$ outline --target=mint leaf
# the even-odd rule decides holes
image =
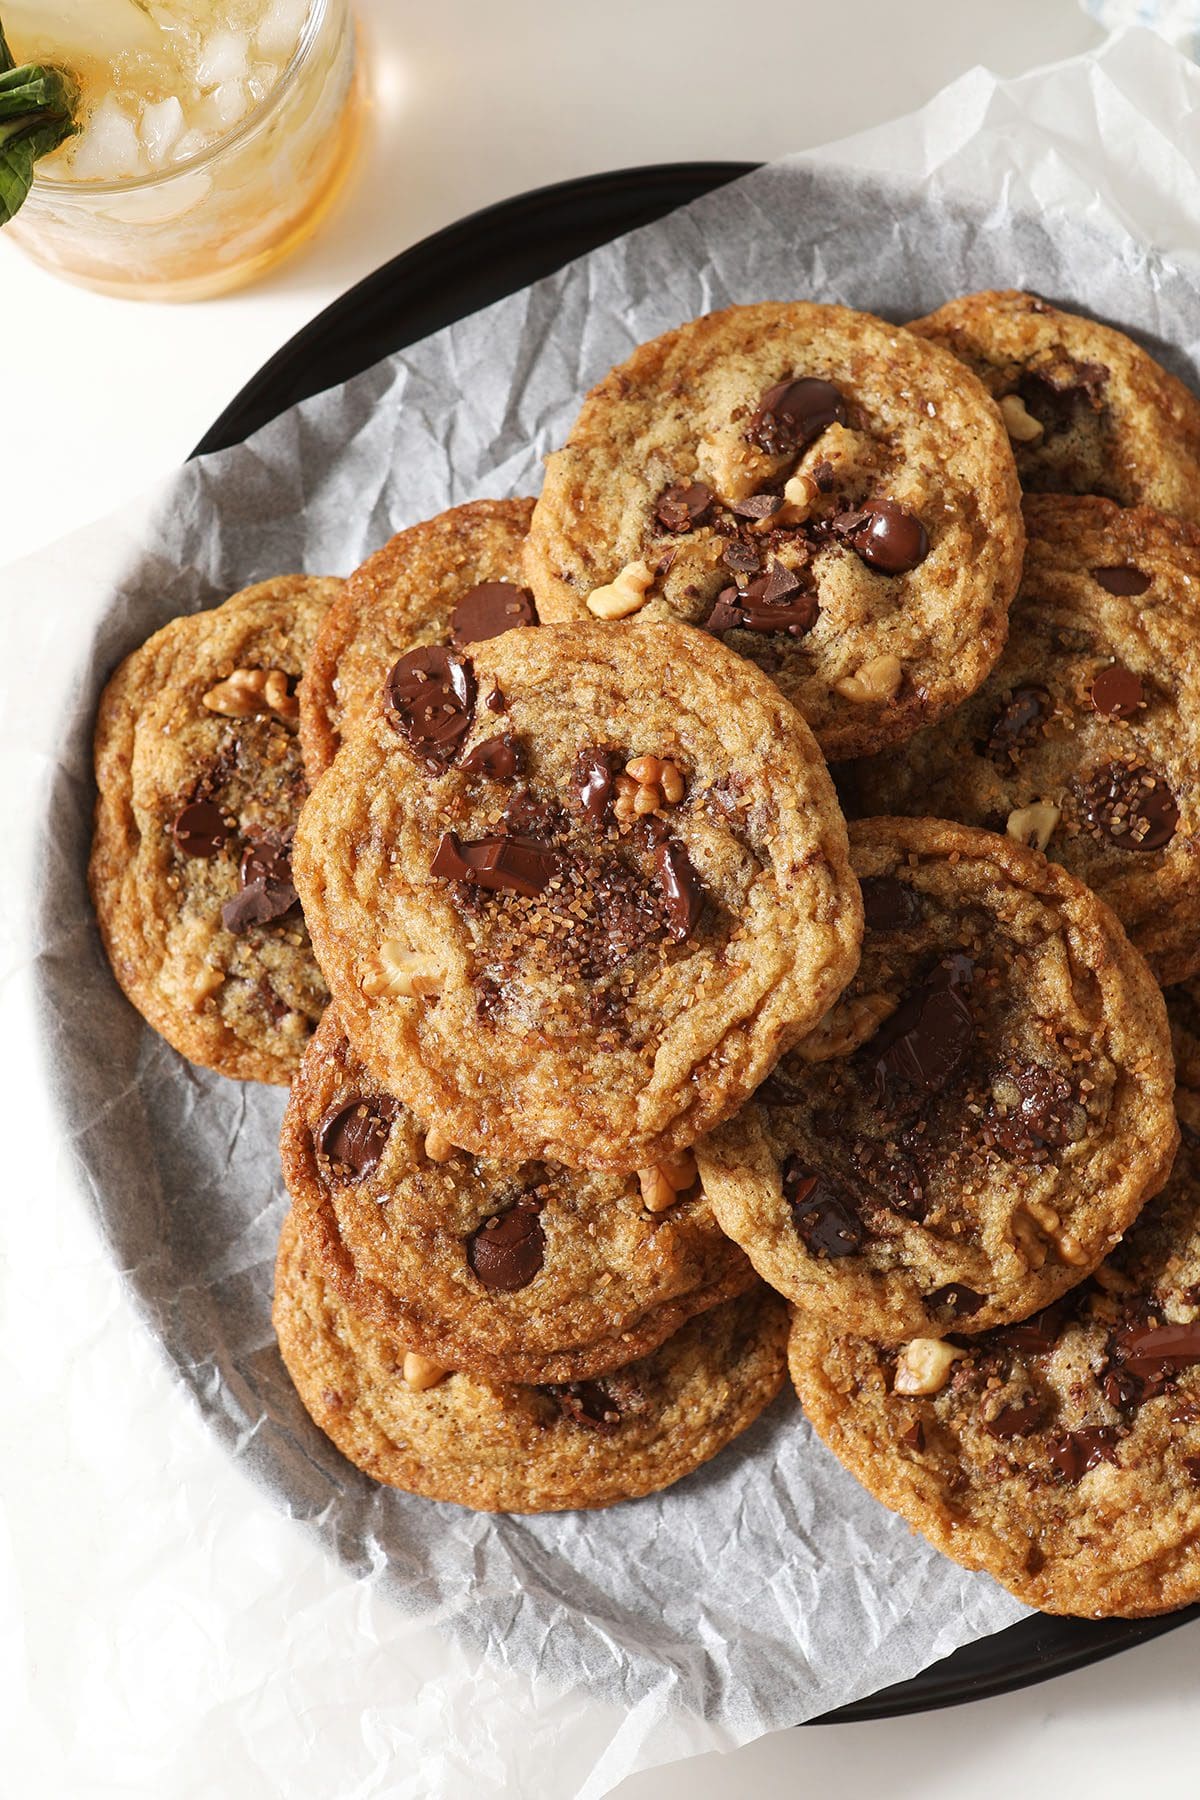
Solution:
[[[33,64],[15,65],[0,22],[0,227],[9,222],[26,198],[33,179],[34,163],[80,130],[74,116],[80,99],[77,83],[64,69]]]

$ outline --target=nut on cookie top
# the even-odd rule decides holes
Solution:
[[[866,1486],[958,1561],[988,1570],[1029,1604],[1054,1612],[1131,1616],[1159,1612],[1200,1598],[1200,1130],[1200,1093],[1181,1085],[1178,1097],[1182,1142],[1168,1183],[1092,1277],[1023,1322],[974,1337],[951,1334],[888,1349],[859,1336],[843,1336],[797,1314],[790,1359],[798,1391],[817,1430]]]
[[[863,813],[936,814],[1008,833],[1060,862],[1108,902],[1163,984],[1182,980],[1200,969],[1200,531],[1146,508],[1123,508],[1095,496],[1032,495],[1025,502],[1028,544],[1021,589],[1013,607],[1008,645],[985,684],[953,716],[914,736],[898,757],[867,759],[857,765],[848,789]]]
[[[106,950],[122,989],[151,1025],[187,1058],[238,1079],[287,1083],[329,996],[314,960],[291,875],[291,848],[305,786],[297,733],[297,686],[320,619],[342,585],[334,580],[296,576],[261,582],[212,610],[173,620],[123,662],[102,697],[94,739],[98,798],[88,878]]]
[[[675,617],[703,628],[771,675],[806,717],[831,760],[893,745],[953,706],[980,683],[1004,642],[1007,608],[1019,577],[1023,537],[1014,461],[999,413],[977,380],[945,352],[865,313],[800,302],[736,307],[698,319],[639,348],[590,393],[563,449],[550,457],[526,548],[526,569],[543,620],[596,616],[646,628]]]
[[[429,1362],[492,1380],[536,1382],[590,1380],[655,1348],[690,1318],[754,1284],[750,1263],[717,1226],[690,1151],[628,1176],[569,1170],[546,1162],[508,1163],[462,1151],[377,1086],[351,1049],[332,1006],[310,1044],[291,1093],[280,1142],[284,1173],[300,1227],[324,1277],[348,1305],[393,1333]]]
[[[969,367],[997,400],[1012,441],[1022,487],[1030,491],[1101,495],[1126,506],[1147,505],[1200,524],[1200,400],[1133,340],[1116,329],[1066,311],[1033,294],[1008,289],[960,296],[909,326],[909,330],[951,351]]]
[[[935,820],[874,819],[851,827],[852,857],[863,888],[866,928],[860,972],[820,1026],[784,1060],[743,1114],[696,1148],[704,1184],[722,1223],[766,1279],[833,1329],[853,1327],[884,1341],[976,1331],[1019,1318],[1062,1294],[1098,1264],[1169,1171],[1177,1134],[1172,1108],[1173,1071],[1162,996],[1110,914],[1083,886],[1012,840]]]
[[[431,646],[402,657],[387,677],[382,712],[346,744],[303,810],[294,867],[314,942],[350,1042],[377,1079],[457,1145],[514,1162],[538,1156],[582,1168],[649,1169],[668,1159],[741,1103],[788,1044],[814,1024],[854,971],[862,917],[831,781],[808,728],[767,679],[707,636],[672,623],[647,636],[592,622],[516,631],[460,649]]]

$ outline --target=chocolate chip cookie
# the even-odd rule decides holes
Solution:
[[[866,813],[934,814],[1008,832],[1060,862],[1109,903],[1163,984],[1184,979],[1200,966],[1200,530],[1145,508],[1123,509],[1101,498],[1037,495],[1025,501],[1029,548],[1006,649],[986,683],[957,713],[911,739],[900,755],[862,761],[851,770],[850,802]]]
[[[1128,507],[1145,504],[1200,524],[1200,400],[1124,333],[1055,307],[1033,295],[1017,291],[990,291],[958,297],[907,329],[951,351],[976,374],[999,403],[1011,438],[1021,483],[1029,491],[1101,495]]]
[[[741,1117],[696,1147],[702,1178],[720,1222],[769,1282],[832,1329],[856,1328],[882,1341],[984,1328],[1018,1319],[1057,1298],[1096,1266],[1169,1173],[1177,1137],[1172,1101],[1174,1073],[1162,996],[1109,910],[1075,879],[1024,845],[970,828],[931,820],[875,819],[851,827],[852,858],[863,889],[867,925],[859,974],[818,1029],[783,1062]]]
[[[287,1083],[328,995],[314,960],[290,871],[292,838],[305,788],[297,730],[297,683],[322,616],[342,584],[334,580],[285,575],[256,585],[212,610],[173,620],[119,666],[102,696],[95,736],[97,800],[89,882],[105,948],[120,987],[145,1019],[185,1057],[233,1078]]]
[[[585,1173],[543,1163],[507,1164],[457,1150],[390,1096],[379,1092],[346,1041],[334,1008],[329,1008],[308,1049],[284,1119],[280,1152],[295,1215],[326,1282],[351,1309],[437,1364],[493,1381],[564,1382],[599,1376],[656,1348],[692,1316],[748,1289],[756,1281],[747,1259],[720,1230],[699,1187],[695,1160],[687,1151],[665,1167],[627,1176]]]
[[[534,503],[530,499],[470,502],[397,534],[354,573],[325,617],[307,666],[301,694],[300,733],[308,779],[313,783],[332,761],[343,737],[366,712],[378,705],[384,678],[401,653],[425,645],[451,644],[458,647],[539,621],[522,573],[522,549]]]
[[[534,1512],[602,1507],[659,1490],[697,1469],[749,1426],[780,1389],[786,1370],[786,1307],[761,1285],[694,1320],[650,1354],[600,1379],[549,1385],[486,1385],[465,1374],[430,1371],[389,1334],[353,1314],[326,1283],[292,1216],[281,1236],[273,1317],[284,1360],[307,1411],[345,1456],[373,1478],[426,1497],[489,1511]]]
[[[457,650],[434,645],[402,656],[387,677],[382,709],[349,740],[306,804],[296,839],[295,875],[319,960],[349,1039],[376,1081],[457,1146],[510,1163],[539,1158],[589,1170],[661,1167],[746,1099],[786,1046],[813,1026],[854,972],[862,917],[831,782],[810,731],[769,680],[710,637],[665,620],[652,634],[594,622],[516,631]]]
[[[789,1351],[793,1378],[808,1415],[822,1438],[872,1494],[900,1513],[942,1551],[968,1567],[987,1570],[1028,1604],[1053,1613],[1131,1617],[1161,1612],[1200,1599],[1200,1093],[1181,1088],[1178,1100],[1183,1139],[1170,1180],[1092,1279],[1024,1322],[971,1338],[919,1339],[897,1352],[858,1336],[838,1336],[813,1316],[797,1312]]]
[[[765,303],[709,314],[641,347],[590,393],[564,449],[551,456],[526,549],[526,569],[543,621],[587,616],[634,621],[648,631],[674,617],[705,628],[769,674],[803,713],[830,759],[884,749],[954,707],[982,681],[1003,645],[1008,607],[1020,574],[1023,534],[1013,457],[996,407],[974,377],[944,351],[868,315],[828,305]]]

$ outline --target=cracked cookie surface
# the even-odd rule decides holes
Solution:
[[[513,1162],[542,1158],[578,1168],[645,1169],[670,1157],[740,1105],[786,1047],[813,1024],[848,980],[857,960],[862,914],[831,782],[809,730],[767,679],[707,636],[672,623],[647,636],[595,623],[518,630],[459,651],[419,650],[390,673],[384,711],[347,743],[306,804],[296,839],[295,873],[315,947],[349,1040],[377,1080],[458,1146]]]
[[[897,755],[860,762],[849,771],[849,792],[858,811],[950,817],[1034,842],[1109,903],[1163,984],[1185,979],[1200,965],[1200,530],[1146,508],[1124,509],[1100,498],[1039,495],[1025,501],[1028,545],[1021,589],[1011,611],[1009,644],[985,684],[953,716],[914,736]]]
[[[862,885],[867,924],[860,972],[819,1029],[786,1058],[741,1116],[696,1147],[702,1178],[720,1221],[766,1279],[813,1316],[890,1342],[1009,1323],[1056,1299],[1099,1263],[1169,1172],[1176,1139],[1170,1042],[1161,994],[1109,911],[1082,885],[1027,847],[970,828],[931,820],[871,819],[851,826],[852,858]]]
[[[781,1388],[786,1371],[787,1308],[761,1285],[694,1320],[652,1353],[599,1380],[553,1385],[487,1385],[459,1372],[418,1390],[404,1377],[405,1351],[393,1338],[349,1311],[326,1284],[291,1215],[281,1235],[273,1318],[285,1364],[312,1419],[349,1460],[371,1477],[409,1492],[481,1510],[527,1512],[596,1508],[655,1492],[694,1471],[749,1426]]]
[[[533,506],[531,499],[478,501],[459,506],[396,534],[351,575],[323,621],[307,665],[300,700],[300,734],[308,780],[314,782],[333,759],[344,736],[378,703],[384,678],[401,653],[423,645],[469,643],[519,625],[536,625],[537,615],[522,572],[522,549]]]
[[[323,613],[342,586],[337,580],[285,575],[249,588],[215,609],[173,620],[121,663],[102,696],[95,733],[96,811],[88,880],[106,951],[119,984],[143,1017],[185,1057],[233,1078],[287,1083],[328,1000],[290,878],[291,841],[305,789],[297,731],[296,688]]]
[[[378,1091],[352,1049],[331,1006],[311,1042],[293,1087],[280,1138],[283,1168],[296,1219],[327,1283],[351,1309],[442,1366],[494,1381],[564,1382],[602,1375],[654,1349],[691,1317],[749,1288],[756,1280],[746,1258],[721,1231],[699,1186],[693,1157],[678,1158],[659,1194],[652,1178],[573,1171],[547,1163],[509,1164],[457,1150],[391,1097]]]
[[[1181,1085],[1177,1101],[1183,1138],[1170,1180],[1094,1276],[1044,1311],[1016,1326],[950,1342],[955,1354],[933,1391],[904,1392],[903,1367],[912,1358],[858,1336],[838,1336],[814,1318],[796,1314],[790,1344],[791,1372],[807,1414],[823,1440],[869,1490],[959,1563],[991,1573],[1026,1603],[1053,1613],[1133,1617],[1165,1611],[1200,1599],[1200,1093]]]
[[[829,758],[884,749],[956,705],[983,679],[1004,642],[1007,608],[1019,578],[1023,538],[1015,464],[997,408],[977,381],[952,356],[901,329],[850,309],[796,302],[735,307],[693,321],[637,349],[590,393],[563,449],[551,455],[526,548],[526,569],[543,620],[586,617],[589,609],[648,632],[671,617],[709,629],[769,674],[805,716]]]
[[[958,298],[909,325],[907,329],[952,352],[980,378],[1010,421],[1018,472],[1023,486],[1030,491],[1098,494],[1125,506],[1147,505],[1200,524],[1200,399],[1124,333],[1056,307],[1034,295],[1012,290],[980,292]]]

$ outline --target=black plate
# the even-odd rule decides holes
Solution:
[[[555,271],[571,259],[748,172],[755,163],[716,162],[653,165],[573,180],[528,192],[474,213],[399,254],[328,307],[267,362],[224,411],[192,454],[203,454],[236,444],[296,402],[360,373],[373,363]],[[962,1648],[912,1679],[860,1700],[814,1723],[857,1722],[886,1718],[999,1694],[1090,1664],[1200,1615],[1197,1608],[1155,1620],[1094,1622],[1036,1616]]]

